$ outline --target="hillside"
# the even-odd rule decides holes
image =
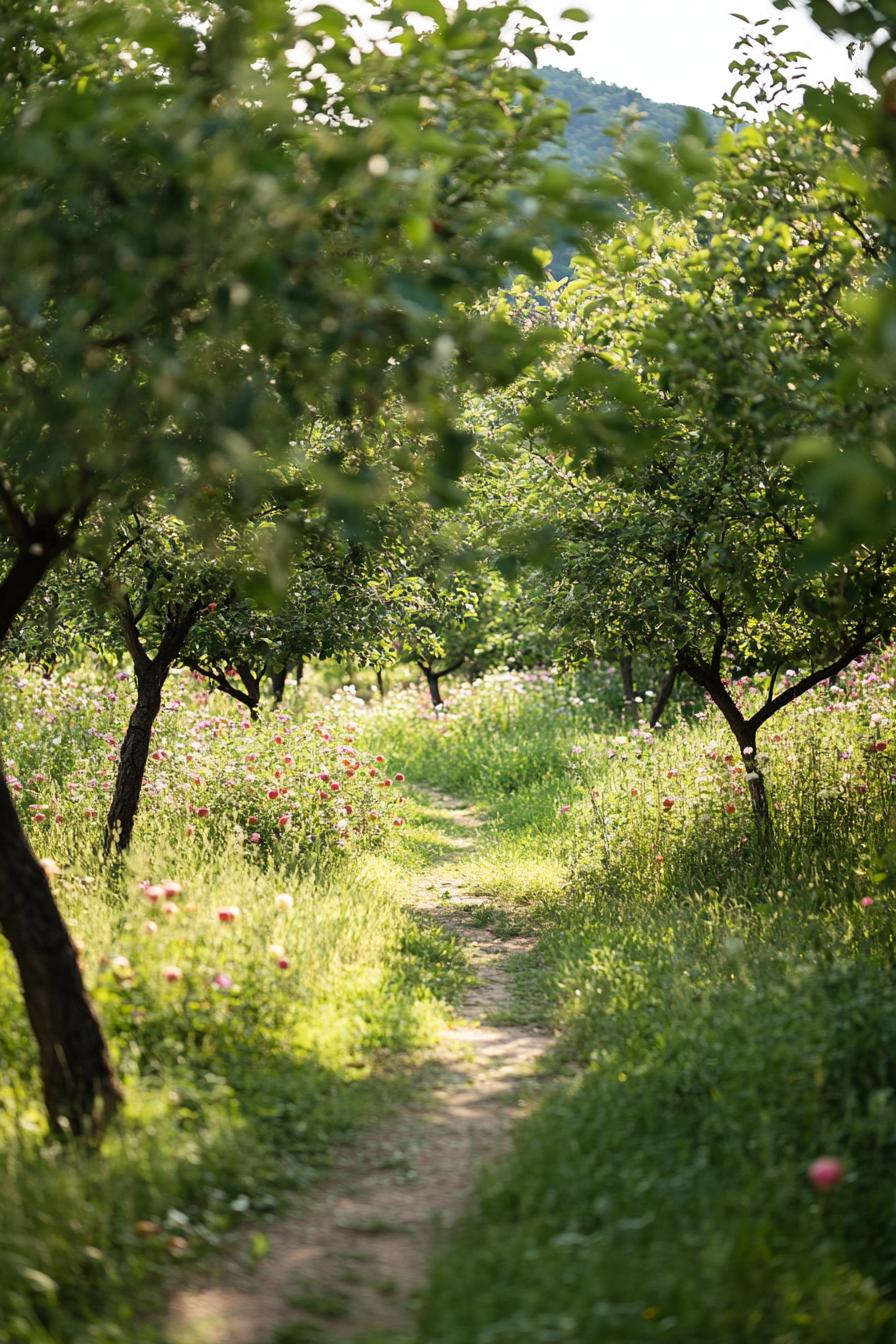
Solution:
[[[586,171],[611,152],[612,142],[605,133],[607,128],[620,121],[624,110],[636,107],[643,116],[643,125],[664,142],[671,141],[677,133],[686,111],[685,107],[679,104],[655,102],[633,89],[596,81],[575,70],[567,70],[546,66],[540,72],[551,96],[569,103],[571,114],[566,140],[570,163],[579,171]],[[706,114],[711,123],[715,120]]]

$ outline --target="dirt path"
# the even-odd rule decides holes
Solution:
[[[237,1255],[218,1263],[214,1280],[179,1292],[170,1305],[167,1326],[170,1344],[310,1344],[314,1341],[396,1344],[410,1336],[414,1298],[424,1279],[429,1252],[436,1229],[461,1211],[480,1164],[494,1155],[524,1104],[519,1090],[551,1040],[543,1030],[489,1023],[511,1003],[507,957],[529,946],[526,938],[503,939],[471,922],[470,907],[478,903],[465,894],[463,864],[476,842],[476,812],[441,794],[430,793],[433,803],[456,830],[442,859],[423,876],[415,891],[414,908],[444,924],[465,941],[477,981],[441,1042],[436,1086],[416,1103],[404,1107],[338,1155],[331,1173],[295,1203],[287,1215],[263,1228],[271,1249],[253,1271]]]

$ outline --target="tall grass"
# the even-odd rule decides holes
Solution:
[[[438,847],[433,821],[401,799],[400,784],[382,785],[389,762],[377,762],[358,721],[364,707],[343,694],[316,719],[296,721],[286,712],[251,723],[229,705],[209,704],[186,678],[175,690],[160,723],[133,851],[122,865],[104,868],[99,857],[99,829],[127,704],[119,682],[99,669],[89,668],[51,683],[23,672],[18,689],[19,715],[5,724],[6,766],[72,932],[126,1092],[125,1112],[98,1155],[47,1138],[31,1040],[10,955],[0,949],[0,1339],[6,1344],[114,1344],[158,1337],[146,1313],[148,1287],[165,1264],[209,1249],[241,1218],[277,1207],[290,1187],[309,1182],[341,1135],[402,1095],[415,1079],[420,1051],[438,1033],[445,1005],[465,979],[462,955],[449,937],[414,922],[402,900],[416,862],[415,831]]]
[[[800,704],[767,734],[763,759],[774,803],[775,843],[769,848],[753,832],[742,766],[719,721],[706,711],[660,734],[611,728],[578,740],[559,792],[574,798],[566,847],[570,860],[564,888],[528,895],[521,911],[540,937],[520,976],[521,1011],[536,1011],[561,1031],[559,1055],[577,1070],[519,1129],[510,1158],[482,1181],[472,1210],[439,1251],[421,1313],[420,1338],[430,1344],[547,1344],[557,1341],[739,1341],[828,1343],[896,1338],[896,1206],[891,1179],[896,1148],[896,989],[892,970],[896,921],[882,860],[896,812],[892,684],[888,659],[854,672]],[[816,1190],[806,1175],[813,1159],[836,1156],[846,1173],[834,1189]],[[526,743],[526,709],[512,726],[518,749]],[[543,708],[531,703],[538,735]],[[501,753],[501,729],[488,750]]]

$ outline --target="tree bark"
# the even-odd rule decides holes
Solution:
[[[651,728],[655,728],[659,723],[662,715],[672,695],[679,672],[678,666],[674,665],[665,674],[651,712],[649,722]]]
[[[440,689],[440,680],[461,667],[466,660],[465,656],[461,656],[448,666],[438,671],[430,664],[425,663],[417,658],[417,664],[426,680],[432,702],[434,708],[439,708],[444,702]]]
[[[121,853],[129,848],[139,804],[151,742],[152,729],[161,708],[163,687],[168,669],[162,675],[153,668],[137,674],[137,701],[130,718],[120,752],[115,787],[107,818],[104,836],[104,853],[108,856],[114,846]]]
[[[425,668],[423,670],[433,707],[437,709],[444,704],[439,685],[440,675],[431,669]]]
[[[18,970],[26,1010],[37,1045],[44,1100],[50,1124],[55,1131],[99,1138],[122,1101],[100,1027],[83,984],[77,954],[45,874],[32,851],[4,777],[0,774],[0,930],[9,942]],[[71,545],[90,503],[85,499],[74,511],[65,530],[58,530],[51,519],[29,519],[14,501],[7,481],[0,481],[0,498],[11,536],[18,542],[19,553],[0,584],[0,641],[5,636],[54,561]]]
[[[380,701],[385,700],[385,689],[383,671],[379,667],[376,671],[376,683]]]
[[[85,990],[74,947],[47,880],[25,836],[5,779],[0,775],[0,907],[0,928],[9,942],[17,964],[26,1009],[38,1047],[43,1093],[51,1126],[57,1131],[99,1137],[122,1101],[99,1025]]]
[[[150,658],[142,642],[137,621],[127,595],[118,593],[115,597],[124,639],[133,660],[138,691],[137,702],[130,718],[120,752],[115,788],[105,827],[103,849],[107,857],[115,847],[120,854],[129,847],[139,803],[154,723],[161,708],[162,691],[170,671],[203,607],[201,602],[174,605],[169,608],[156,654]]]
[[[759,724],[756,716],[749,720],[745,718],[725,685],[718,666],[711,664],[683,650],[678,657],[679,665],[705,690],[724,716],[739,746],[746,777],[754,819],[761,833],[770,839],[773,831],[771,814],[764,778],[756,760],[756,741]]]
[[[301,656],[296,660],[295,675],[295,680],[296,688],[300,686],[303,679],[305,665],[304,660]]]
[[[770,838],[772,833],[772,820],[765,780],[756,758],[757,727],[751,721],[742,720],[742,727],[733,731],[740,750],[754,818],[761,832]]]
[[[287,669],[285,666],[272,670],[270,674],[271,687],[274,704],[278,706],[282,704],[285,692],[287,676]]]
[[[638,726],[639,718],[638,707],[636,703],[632,659],[630,655],[621,655],[619,659],[625,707],[634,726]]]
[[[234,665],[246,691],[245,703],[250,712],[250,717],[255,721],[258,717],[258,708],[261,697],[261,690],[260,677],[256,677],[246,662],[238,661]]]

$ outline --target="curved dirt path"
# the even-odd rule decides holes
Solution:
[[[480,1165],[494,1155],[525,1103],[520,1090],[551,1041],[547,1031],[489,1022],[512,1002],[507,958],[531,945],[529,938],[503,938],[471,922],[470,908],[481,903],[465,895],[463,863],[474,847],[479,820],[474,811],[443,794],[428,791],[435,808],[457,828],[442,858],[418,880],[412,906],[425,916],[436,919],[464,941],[477,980],[439,1044],[435,1086],[337,1154],[332,1172],[296,1200],[286,1215],[262,1227],[271,1249],[253,1270],[243,1254],[218,1262],[201,1283],[179,1291],[169,1305],[165,1337],[173,1344],[313,1344],[317,1341],[398,1344],[412,1331],[415,1295],[423,1283],[434,1234],[462,1210]]]

